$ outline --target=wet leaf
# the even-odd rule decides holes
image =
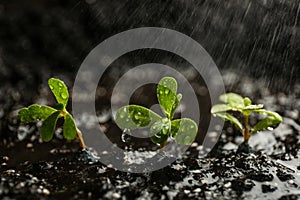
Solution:
[[[150,130],[150,134],[151,140],[155,143],[162,144],[166,141],[169,136],[169,134],[171,127],[171,123],[169,119],[165,118],[164,118],[157,121],[151,126]]]
[[[249,105],[244,108],[244,110],[252,110],[253,111],[258,110],[263,108],[265,106],[262,104],[259,104],[255,105]]]
[[[174,116],[172,116],[178,105],[179,103],[179,99],[182,97],[177,98],[176,94],[177,92],[177,83],[175,79],[171,77],[163,77],[158,84],[157,89],[157,97],[162,110],[169,119],[170,119]]]
[[[63,105],[65,108],[68,102],[69,96],[68,89],[64,82],[58,79],[54,78],[50,78],[48,81],[48,84],[58,103],[64,104]]]
[[[244,100],[244,105],[246,106],[250,106],[252,103],[251,99],[247,97],[245,97]]]
[[[242,124],[239,121],[239,120],[230,114],[225,112],[219,112],[221,113],[216,113],[215,115],[221,118],[226,121],[228,121],[232,124],[234,124],[242,133],[243,128]]]
[[[119,108],[116,114],[116,119],[115,121],[118,126],[122,129],[133,129],[149,127],[155,122],[162,118],[161,117],[152,111],[144,107],[136,105],[128,105],[130,106],[126,106]]]
[[[267,115],[266,118],[265,118],[259,122],[253,127],[252,132],[253,133],[267,129],[268,127],[272,127],[277,125],[282,122],[282,118],[278,113],[262,109],[257,111],[257,112],[261,114],[265,114]]]
[[[227,93],[225,94],[224,94],[220,96],[220,100],[232,107],[235,108],[243,108],[245,104],[244,105],[244,101],[243,97],[237,94],[233,93]]]
[[[176,110],[179,105],[182,98],[182,94],[178,94],[175,100],[175,103],[173,104],[171,114],[171,118],[169,119],[172,119]]]
[[[36,120],[40,120],[42,121],[49,117],[50,115],[56,111],[56,110],[50,107],[46,106],[36,105],[38,104],[34,104],[26,108],[22,108],[19,112],[18,114],[21,121],[24,122],[31,122]]]
[[[197,130],[198,132],[197,124],[192,120],[187,118],[183,118],[181,119],[173,120],[171,123],[171,132],[172,136],[178,144],[185,145],[190,145],[195,139],[197,135]]]
[[[211,109],[211,113],[214,114],[221,112],[225,112],[228,111],[233,110],[233,108],[225,104],[218,104],[214,105]]]
[[[64,108],[64,105],[61,103],[59,103],[54,106],[52,107],[57,110],[61,110],[61,112]]]
[[[57,120],[58,120],[60,113],[60,111],[57,111],[52,114],[46,119],[45,120],[42,125],[40,130],[43,141],[47,142],[51,140],[53,136],[55,129]]]
[[[76,132],[76,127],[73,117],[68,113],[67,113],[64,118],[63,132],[64,138],[68,140],[72,140],[75,139],[77,133]]]

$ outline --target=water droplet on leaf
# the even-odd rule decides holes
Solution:
[[[184,139],[184,144],[188,145],[189,144],[191,143],[191,137],[190,136],[186,136]]]
[[[69,96],[65,93],[61,93],[61,97],[64,99],[67,99],[68,97]]]

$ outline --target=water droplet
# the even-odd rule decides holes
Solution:
[[[168,95],[170,91],[167,89],[165,91],[166,96],[167,95]]]
[[[123,118],[125,117],[124,113],[120,113],[120,118],[124,119]]]
[[[164,127],[162,130],[162,132],[165,136],[168,132],[168,127]]]
[[[160,136],[157,132],[154,136],[158,138],[161,138],[161,134]]]
[[[138,114],[135,114],[134,117],[137,121],[138,120],[141,118]]]
[[[163,92],[164,91],[160,90],[159,94],[163,94]]]
[[[63,87],[62,83],[59,83],[59,87]]]
[[[169,121],[169,119],[167,118],[163,118],[162,121],[164,124],[168,123]]]
[[[123,142],[125,143],[128,142],[130,137],[129,138],[131,131],[130,133],[130,129],[126,129],[126,127],[123,131],[122,135],[121,136],[122,143]]]
[[[189,127],[192,129],[195,127],[192,125]]]
[[[50,89],[53,90],[55,88],[51,85],[50,84]]]
[[[191,137],[190,136],[186,136],[184,139],[184,144],[188,145],[189,144],[191,143]]]
[[[61,93],[61,97],[64,99],[67,99],[68,97],[69,96],[65,93]]]

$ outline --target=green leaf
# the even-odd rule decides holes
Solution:
[[[175,102],[172,107],[171,116],[170,114],[171,118],[169,119],[173,118],[174,114],[176,110],[179,105],[182,98],[182,94],[178,94],[175,100]]]
[[[58,103],[64,104],[62,105],[65,107],[66,107],[69,97],[68,89],[64,82],[58,79],[54,78],[50,78],[48,81],[48,84]]]
[[[255,125],[252,130],[252,133],[254,133],[258,131],[261,131],[273,126],[277,125],[282,122],[282,118],[278,113],[262,109],[257,111],[255,111],[261,114],[266,114],[267,116],[262,120]]]
[[[47,118],[43,123],[40,130],[42,139],[46,142],[50,141],[53,137],[54,131],[55,131],[56,123],[60,115],[60,111],[56,111]]]
[[[150,137],[151,141],[156,144],[162,144],[166,142],[168,138],[168,135],[165,135],[160,132]]]
[[[68,140],[72,140],[75,139],[77,133],[76,131],[76,127],[73,117],[68,113],[67,113],[64,118],[63,132],[64,138]]]
[[[21,121],[24,122],[31,122],[36,120],[40,120],[42,121],[49,117],[50,115],[56,111],[56,110],[50,107],[46,106],[36,105],[38,104],[34,104],[26,108],[22,108],[19,112],[18,114]]]
[[[232,107],[235,108],[243,108],[245,104],[244,105],[244,101],[243,97],[237,94],[233,93],[227,93],[225,94],[224,94],[220,96],[220,100]]]
[[[249,105],[244,108],[244,110],[255,110],[253,111],[261,109],[265,106],[262,104],[259,104],[255,105]]]
[[[63,111],[64,109],[64,105],[61,103],[59,103],[54,106],[52,107],[55,108],[57,110]]]
[[[252,103],[251,99],[247,97],[245,97],[244,100],[244,105],[246,106],[250,106]]]
[[[243,115],[244,115],[248,116],[254,112],[256,112],[256,111],[261,109],[265,106],[263,104],[260,104],[256,105],[249,105],[245,107],[244,108],[242,111]]]
[[[185,145],[190,145],[195,139],[197,135],[198,129],[197,124],[192,120],[187,118],[183,118],[181,119],[173,120],[171,123],[171,134],[172,136],[178,144]]]
[[[169,119],[171,119],[173,116],[174,112],[179,104],[179,100],[176,95],[177,91],[177,83],[175,79],[171,77],[163,77],[158,84],[157,90],[157,94],[158,100],[162,110]]]
[[[151,126],[150,131],[150,135],[152,142],[160,144],[162,144],[166,141],[169,136],[169,134],[171,127],[171,123],[169,119],[165,118],[164,118],[157,121]]]
[[[218,104],[214,105],[211,109],[211,113],[214,114],[221,112],[225,112],[227,111],[234,110],[233,108],[225,104]]]
[[[221,113],[216,113],[215,115],[221,118],[226,121],[228,121],[232,124],[234,124],[242,133],[243,128],[242,124],[239,121],[239,120],[230,114],[225,112],[219,112]]]
[[[255,111],[258,112],[260,114],[265,114],[271,116],[276,120],[282,122],[283,119],[282,118],[278,113],[272,111],[264,110],[266,109],[262,109]]]
[[[117,111],[116,115],[116,119],[115,121],[118,126],[122,129],[133,129],[149,127],[155,122],[162,118],[161,117],[152,111],[144,107],[136,105],[130,105],[122,107]]]

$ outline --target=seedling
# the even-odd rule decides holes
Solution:
[[[198,128],[196,123],[192,120],[188,118],[177,119],[173,119],[175,111],[179,105],[181,100],[182,96],[181,94],[177,94],[177,83],[175,79],[171,77],[164,77],[159,81],[157,88],[157,95],[158,101],[163,112],[165,116],[163,118],[157,114],[149,109],[138,105],[129,105],[119,108],[116,114],[116,122],[119,127],[124,130],[130,130],[150,127],[150,137],[153,143],[160,144],[162,149],[167,143],[168,138],[170,137],[174,138],[177,143],[183,145],[188,145],[192,143],[195,138],[197,134]]]
[[[81,131],[78,129],[72,116],[66,109],[69,97],[68,89],[64,82],[58,79],[52,78],[48,79],[48,84],[58,103],[55,106],[51,107],[43,105],[33,104],[26,108],[22,108],[19,112],[19,117],[22,122],[33,122],[39,120],[43,122],[40,131],[42,140],[46,142],[52,140],[56,126],[57,120],[60,118],[64,118],[63,130],[63,134],[64,138],[68,140],[72,140],[76,138],[78,139],[82,148],[85,149],[85,144],[82,135]]]
[[[220,100],[226,104],[218,104],[213,106],[211,110],[212,114],[221,118],[226,121],[229,121],[230,123],[235,125],[237,129],[241,132],[244,138],[244,145],[248,145],[249,138],[255,133],[272,127],[273,126],[277,125],[282,122],[282,117],[278,113],[270,111],[263,109],[263,104],[253,105],[251,100],[247,97],[244,98],[237,94],[233,93],[228,93],[220,96]],[[250,127],[249,122],[249,116],[254,112],[267,116],[252,127]],[[242,114],[243,119],[243,123],[241,122],[235,117],[232,114],[228,113],[229,111],[238,112]]]

